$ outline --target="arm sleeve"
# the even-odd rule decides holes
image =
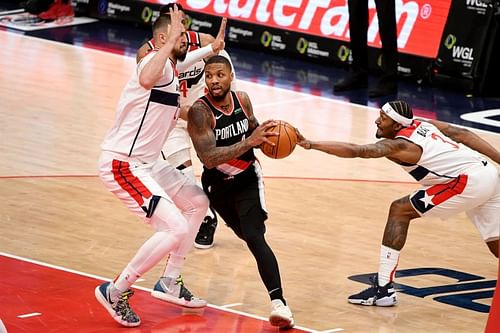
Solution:
[[[188,52],[184,61],[180,62],[177,63],[177,67],[178,71],[183,71],[198,61],[213,54],[213,50],[211,44],[207,45],[207,46]]]

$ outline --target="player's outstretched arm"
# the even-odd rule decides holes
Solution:
[[[317,150],[344,158],[363,158],[398,157],[399,154],[410,148],[407,142],[404,140],[394,139],[396,140],[388,139],[384,139],[375,143],[371,144],[360,145],[346,142],[330,141],[312,141],[305,138],[297,128],[296,131],[298,140],[297,144],[307,150],[312,149]]]
[[[223,18],[218,35],[212,43],[208,45],[190,52],[188,52],[186,58],[182,62],[178,62],[177,67],[178,71],[184,71],[199,60],[216,54],[220,51],[224,49],[225,44],[224,40],[225,36],[225,32],[224,32],[227,20],[226,18]]]
[[[494,147],[475,133],[465,128],[457,127],[445,122],[434,120],[427,121],[431,123],[435,126],[444,134],[455,141],[461,143],[478,152],[488,157],[500,165],[500,152]]]

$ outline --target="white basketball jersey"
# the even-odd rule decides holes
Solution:
[[[397,133],[396,138],[403,138],[412,142],[418,145],[422,148],[422,156],[416,165],[408,166],[402,165],[403,168],[420,183],[424,185],[432,185],[442,183],[465,173],[469,170],[482,164],[486,161],[479,153],[471,149],[466,146],[456,142],[442,133],[432,124],[425,122],[414,120],[411,126],[403,129]]]
[[[102,150],[113,152],[132,157],[144,163],[150,163],[156,161],[169,133],[177,121],[179,108],[179,85],[174,63],[169,59],[165,65],[162,77],[153,89],[148,90],[139,85],[139,75],[145,64],[149,62],[157,51],[153,50],[142,59],[132,77],[128,82],[123,91],[118,104],[113,127],[109,130],[104,141],[101,146]]]

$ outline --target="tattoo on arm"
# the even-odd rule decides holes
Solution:
[[[237,92],[236,92],[241,101],[243,105],[242,106],[244,109],[248,117],[249,121],[249,128],[252,130],[258,126],[259,124],[253,112],[253,108],[249,97],[247,93],[243,91],[239,91]]]
[[[386,139],[373,144],[362,145],[358,146],[358,156],[362,158],[376,158],[388,156],[395,153],[405,148],[405,142],[402,140],[394,139],[396,140]]]
[[[196,101],[191,107],[188,113],[188,131],[193,143],[193,145],[201,160],[203,161],[206,155],[210,154],[211,151],[215,149],[216,143],[215,137],[213,133],[211,125],[212,119],[212,111],[202,102]]]

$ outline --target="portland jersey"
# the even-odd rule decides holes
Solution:
[[[209,107],[212,112],[213,118],[212,127],[216,142],[217,147],[229,146],[237,143],[243,140],[250,135],[253,130],[249,129],[249,120],[246,111],[243,107],[236,92],[230,91],[233,109],[228,112],[221,110],[213,105],[207,95],[203,96],[199,100]],[[237,175],[247,169],[255,160],[254,149],[250,149],[240,156],[223,164],[218,165],[216,169],[225,174],[231,176]]]
[[[165,64],[162,77],[152,89],[148,90],[142,87],[139,82],[139,75],[145,65],[157,53],[155,49],[140,61],[135,72],[123,91],[118,104],[113,127],[108,132],[104,141],[101,146],[102,150],[108,151],[131,157],[145,163],[150,163],[156,161],[171,129],[175,126],[178,116],[179,85],[174,63],[169,59]]]
[[[416,144],[422,148],[422,154],[420,159],[416,165],[402,165],[403,168],[422,185],[433,185],[442,183],[465,173],[472,168],[486,163],[480,154],[464,145],[456,142],[442,133],[432,124],[425,122],[414,120],[411,126],[404,128],[397,133],[395,138],[403,138]]]

